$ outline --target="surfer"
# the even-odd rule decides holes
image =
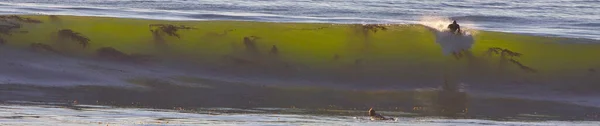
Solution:
[[[370,108],[368,112],[368,113],[372,120],[389,120],[392,118],[387,118],[375,112],[376,111],[372,109],[374,108]]]
[[[460,26],[454,19],[453,23],[448,25],[448,30],[449,28],[451,32],[457,34],[459,34],[461,32],[460,27]]]

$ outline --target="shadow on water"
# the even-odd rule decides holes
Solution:
[[[445,82],[441,86],[441,88],[437,90],[432,90],[428,92],[433,93],[427,97],[422,97],[428,95],[416,95],[422,98],[415,98],[415,102],[420,104],[412,108],[414,112],[415,111],[431,115],[438,115],[450,117],[458,117],[465,116],[468,112],[468,94],[459,90],[459,85],[451,83]]]
[[[107,105],[121,107],[131,107],[193,110],[199,108],[206,108],[217,107],[250,109],[255,108],[295,108],[312,110],[305,114],[313,114],[342,113],[361,116],[366,113],[349,113],[335,110],[365,111],[372,107],[382,111],[395,111],[413,113],[417,116],[440,116],[452,118],[485,118],[502,120],[507,119],[532,120],[545,120],[549,119],[562,120],[599,120],[588,116],[594,113],[600,113],[600,109],[593,107],[587,107],[562,103],[511,98],[493,98],[471,97],[467,93],[461,92],[451,85],[445,84],[441,89],[406,91],[394,91],[340,90],[323,88],[259,86],[195,78],[180,77],[174,81],[167,81],[155,79],[135,79],[130,81],[139,87],[134,88],[91,86],[59,87],[45,87],[17,84],[6,84],[0,85],[0,100],[4,102],[15,101],[58,102],[73,104],[84,104]],[[397,115],[401,116],[415,116],[413,115]]]

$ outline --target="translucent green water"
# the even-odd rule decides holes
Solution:
[[[475,43],[469,52],[472,56],[466,58],[456,59],[451,55],[442,54],[441,48],[435,41],[435,34],[423,25],[386,25],[387,30],[380,30],[374,32],[362,25],[340,24],[276,23],[232,21],[171,21],[94,17],[62,16],[24,16],[43,21],[41,24],[25,24],[23,29],[30,32],[3,37],[8,41],[8,45],[26,47],[32,43],[45,43],[60,51],[75,54],[93,55],[100,47],[111,47],[128,54],[138,53],[156,56],[160,58],[207,65],[217,65],[228,64],[232,66],[243,64],[252,64],[256,67],[267,69],[301,69],[318,73],[328,73],[336,75],[358,74],[362,76],[376,76],[401,79],[430,79],[450,74],[459,73],[467,78],[496,77],[502,76],[511,79],[520,79],[527,78],[540,81],[546,81],[576,79],[589,83],[598,82],[594,71],[600,68],[600,44],[578,43],[585,40],[532,36],[497,32],[479,31],[474,35]],[[502,61],[499,55],[486,56],[486,52],[493,46],[524,54],[513,59],[528,67],[535,69],[536,73],[525,72],[513,63]],[[162,24],[183,25],[196,28],[188,30],[180,30],[176,32],[180,38],[164,34],[154,35],[149,28],[149,24]],[[89,48],[83,48],[72,40],[59,39],[57,32],[62,29],[70,29],[90,39]],[[244,37],[255,36],[254,44],[256,52],[244,44]],[[276,53],[272,53],[272,46],[276,46]],[[223,58],[227,56],[235,58]]]

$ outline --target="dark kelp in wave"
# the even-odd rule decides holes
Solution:
[[[89,45],[89,43],[90,39],[84,36],[80,33],[74,31],[70,29],[63,29],[58,31],[58,36],[61,38],[67,38],[77,42],[85,48]]]
[[[223,36],[227,35],[231,32],[235,31],[235,29],[227,29],[229,30],[225,30],[220,33],[212,32],[206,33],[206,36]]]
[[[30,49],[32,49],[34,51],[41,52],[45,52],[43,51],[47,52],[60,53],[60,52],[56,50],[49,45],[42,43],[34,43],[30,44]]]
[[[493,47],[488,49],[488,53],[492,53],[503,56],[504,57],[519,57],[523,55],[520,53],[511,51],[511,50],[499,48],[497,47]]]
[[[3,21],[1,25],[0,23],[0,32],[1,34],[11,36],[15,29],[17,29],[21,28],[21,24],[9,22],[5,22]]]
[[[385,31],[389,29],[383,25],[375,24],[367,24],[365,25],[361,25],[361,27],[363,30],[364,31],[370,31],[374,33],[377,33],[379,31]]]
[[[147,55],[135,54],[127,54],[115,49],[111,47],[102,47],[97,50],[96,53],[98,57],[107,59],[111,60],[122,61],[126,61],[140,63],[149,61],[151,56]]]
[[[23,23],[43,23],[39,20],[37,20],[30,18],[26,18],[14,15],[10,15],[6,16],[7,15],[3,16],[0,16],[0,35],[6,35],[9,36],[13,34],[14,33],[27,33],[27,31],[18,31],[18,29],[22,28]],[[2,45],[6,43],[7,41],[1,36],[0,37],[0,45]]]
[[[494,54],[499,55],[502,57],[500,58],[506,59],[511,63],[515,64],[516,65],[521,69],[526,72],[529,72],[534,73],[538,71],[521,63],[513,58],[517,57],[521,57],[523,54],[506,49],[495,47],[491,47],[493,48],[489,48],[487,52],[489,55]]]
[[[313,31],[326,29],[331,27],[319,27],[315,28],[291,28],[286,30],[302,30]]]
[[[469,52],[463,49],[460,50],[455,52],[452,52],[452,54],[455,58],[455,59],[459,60],[463,58],[463,57],[469,53]]]
[[[248,36],[243,38],[243,44],[245,45],[246,51],[250,52],[251,53],[257,53],[259,52],[258,49],[256,45],[256,40],[257,40],[260,38],[256,36]]]
[[[26,18],[15,15],[10,15],[6,16],[0,16],[0,20],[6,21],[7,20],[14,20],[18,22],[29,23],[42,23],[42,21],[33,19],[31,18]]]
[[[196,28],[183,25],[175,26],[176,25],[166,24],[150,24],[149,27],[150,31],[155,35],[160,35],[160,33],[164,33],[168,35],[169,36],[173,36],[179,38],[180,38],[180,36],[177,32],[180,30],[187,30],[196,29]]]

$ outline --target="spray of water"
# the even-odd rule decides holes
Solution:
[[[454,21],[450,19],[450,18],[438,16],[422,16],[418,22],[420,24],[426,26],[439,32],[443,32],[448,31],[447,26]],[[473,35],[477,33],[477,31],[478,30],[472,29],[477,27],[475,23],[474,22],[461,20],[462,21],[457,21],[460,25],[464,35]]]
[[[441,47],[443,55],[451,55],[449,54],[457,55],[461,55],[469,51],[474,43],[473,36],[476,30],[469,28],[475,27],[474,23],[466,21],[457,21],[461,27],[461,34],[456,34],[449,31],[448,26],[453,20],[445,17],[433,16],[423,16],[418,23],[425,26],[431,30],[435,35],[436,39],[436,43],[438,43]],[[459,92],[465,92],[468,85],[464,83],[462,83],[454,77],[445,78],[445,83],[449,84],[449,86]],[[451,79],[447,81],[446,79]]]
[[[419,23],[431,29],[431,31],[435,33],[436,37],[436,42],[442,47],[442,51],[444,55],[454,54],[469,50],[474,43],[473,34],[475,30],[469,29],[473,23],[467,23],[463,24],[459,22],[461,28],[462,34],[458,35],[448,31],[447,26],[453,21],[448,18],[435,16],[423,16],[419,22]]]

